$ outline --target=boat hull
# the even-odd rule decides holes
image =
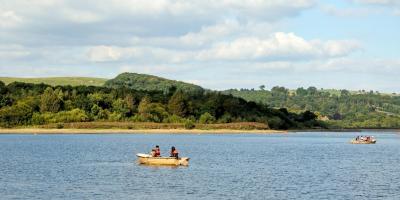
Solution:
[[[375,144],[376,142],[376,140],[372,141],[361,141],[353,140],[352,139],[351,144]]]
[[[188,166],[189,164],[189,159],[191,159],[186,157],[178,158],[179,159],[172,157],[151,157],[150,155],[146,154],[137,154],[138,162],[139,164],[150,165],[160,165],[179,166]]]

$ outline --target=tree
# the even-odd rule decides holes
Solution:
[[[7,90],[6,85],[5,86],[4,82],[0,81],[0,95],[5,94]]]
[[[151,100],[148,96],[144,96],[146,97],[143,97],[138,106],[138,114],[146,118],[148,113],[148,108],[151,102]]]
[[[317,94],[318,91],[316,87],[312,86],[307,89],[308,95],[313,95]]]
[[[210,114],[211,113],[205,112],[207,113],[202,114],[199,119],[199,123],[206,124],[210,124],[215,122],[215,117]]]
[[[302,86],[300,89],[299,87],[296,91],[296,94],[300,96],[306,96],[307,94],[307,90],[305,90]]]
[[[0,126],[6,127],[10,127],[18,125],[26,125],[30,123],[33,113],[33,108],[27,104],[22,102],[18,102],[16,105],[4,107],[5,108],[0,109]]]
[[[122,115],[122,117],[125,117],[129,115],[130,111],[127,104],[125,103],[127,102],[121,99],[116,99],[118,100],[115,100],[112,104],[113,111]]]
[[[265,85],[261,85],[260,87],[259,85],[260,90],[264,91],[265,89]]]
[[[138,109],[138,114],[140,119],[145,121],[154,122],[161,122],[166,118],[168,117],[168,114],[162,104],[158,103],[151,103],[151,101],[149,97],[145,95],[139,104]]]
[[[345,97],[350,95],[350,92],[347,90],[341,90],[340,93],[341,91],[341,96],[344,96]]]
[[[181,117],[185,117],[187,115],[188,111],[188,105],[187,100],[182,91],[178,90],[180,91],[175,92],[173,96],[170,99],[168,103],[168,109],[170,113]]]
[[[130,94],[128,94],[125,98],[124,100],[126,105],[129,110],[130,114],[133,115],[137,110],[137,108],[135,104],[135,98]]]
[[[300,115],[300,119],[297,121],[304,122],[314,120],[316,120],[317,116],[317,115],[312,112],[308,111],[306,111]]]
[[[96,117],[101,110],[102,110],[101,107],[100,107],[96,104],[94,104],[91,109],[91,115],[94,117]]]
[[[40,106],[40,110],[42,113],[47,112],[53,112],[55,113],[59,111],[61,106],[62,98],[63,97],[58,94],[62,93],[62,91],[58,89],[54,90],[50,87],[48,87],[41,96]]]

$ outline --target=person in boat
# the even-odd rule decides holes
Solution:
[[[160,157],[161,155],[160,149],[158,145],[156,145],[155,152],[155,157]]]
[[[158,145],[156,145],[156,147],[151,150],[151,156],[154,157],[160,157],[161,156],[160,149]]]
[[[151,154],[151,157],[155,157],[155,152],[156,152],[154,148],[151,150],[150,156]]]
[[[177,149],[173,146],[171,148],[170,157],[176,157],[174,158],[178,159],[178,155],[179,153]]]

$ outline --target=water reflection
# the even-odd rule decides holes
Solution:
[[[187,168],[190,166],[184,166],[168,165],[150,165],[137,163],[140,167],[152,169],[174,169],[183,168]]]

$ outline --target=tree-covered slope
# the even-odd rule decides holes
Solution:
[[[125,87],[131,89],[147,91],[160,91],[167,92],[172,89],[176,89],[181,90],[187,92],[202,92],[205,90],[201,87],[196,85],[183,82],[179,81],[171,80],[151,75],[132,73],[123,73],[112,79],[107,81],[104,85],[105,87],[114,88],[121,88]]]
[[[210,91],[200,93],[186,92],[182,90],[171,91],[150,91],[129,89],[125,87],[115,88],[88,86],[58,86],[54,87],[47,85],[16,82],[6,85],[0,81],[0,127],[33,126],[60,123],[63,127],[62,123],[85,122],[138,122],[175,123],[185,124],[185,127],[192,128],[195,123],[204,124],[238,122],[252,122],[263,123],[266,128],[278,129],[303,128],[312,128],[321,126],[313,113],[308,111],[301,113],[291,113],[284,109],[270,108],[264,105],[246,101],[240,98]]]
[[[108,80],[104,78],[82,77],[55,77],[33,78],[29,78],[7,77],[0,77],[0,81],[5,82],[3,83],[8,84],[14,82],[33,83],[38,84],[42,83],[54,86],[61,85],[66,85],[77,86],[81,85],[90,86],[101,86]]]
[[[290,111],[297,112],[309,110],[318,114],[329,123],[333,126],[351,128],[400,128],[400,96],[393,94],[381,94],[377,92],[369,91],[362,91],[352,92],[345,90],[318,90],[314,87],[310,87],[306,89],[302,88],[298,88],[297,90],[291,91],[283,87],[274,87],[270,91],[262,89],[260,90],[246,90],[248,89],[236,90],[236,89],[224,91],[225,94],[230,94],[234,96],[243,98],[247,100],[256,102],[279,108],[285,107]]]

